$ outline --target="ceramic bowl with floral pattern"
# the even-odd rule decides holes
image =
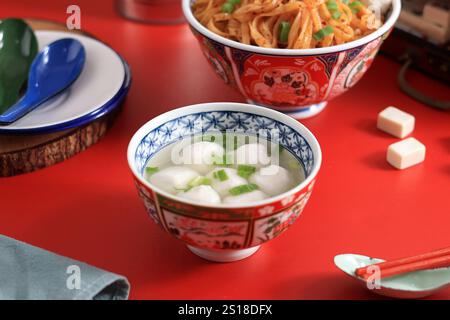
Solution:
[[[386,14],[385,23],[377,30],[371,34],[357,40],[343,44],[329,47],[306,49],[275,49],[243,44],[217,35],[202,25],[194,16],[191,9],[192,0],[183,0],[183,11],[193,33],[197,39],[204,55],[217,74],[229,85],[238,90],[245,98],[247,102],[275,109],[298,119],[307,118],[315,115],[323,110],[328,102],[354,86],[362,77],[370,67],[381,45],[390,33],[400,14],[401,8],[401,0],[392,0],[392,7]]]
[[[191,251],[205,259],[222,262],[240,260],[256,252],[261,244],[274,238],[286,230],[301,214],[311,194],[321,163],[321,150],[318,142],[314,136],[306,127],[287,115],[273,110],[248,104],[228,103],[206,103],[176,109],[163,114],[144,124],[133,136],[128,147],[128,161],[139,195],[143,201],[149,215],[155,223],[176,238],[186,243]],[[155,187],[144,178],[144,170],[149,160],[162,149],[187,137],[207,133],[212,131],[231,132],[253,136],[257,135],[269,141],[277,134],[277,142],[301,164],[297,170],[302,170],[305,179],[292,189],[279,195],[258,202],[233,204],[202,204],[175,196]]]

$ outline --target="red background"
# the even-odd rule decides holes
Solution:
[[[0,233],[126,276],[132,282],[131,298],[230,299],[370,299],[378,297],[362,288],[334,267],[333,258],[335,254],[353,252],[389,259],[418,253],[450,245],[450,115],[427,107],[405,96],[397,87],[396,78],[400,65],[382,56],[377,57],[372,68],[359,84],[348,93],[335,100],[317,117],[302,121],[317,137],[323,149],[324,160],[317,184],[307,207],[295,225],[280,237],[266,244],[251,259],[229,264],[209,263],[191,254],[184,245],[157,228],[147,216],[134,188],[126,160],[126,150],[129,139],[141,125],[160,113],[180,106],[209,101],[243,101],[241,96],[228,87],[210,70],[186,24],[174,26],[151,26],[123,20],[115,13],[112,1],[17,1],[8,0],[0,3],[0,16],[37,17],[65,22],[67,5],[76,3],[82,7],[82,27],[110,45],[126,58],[133,72],[133,84],[123,110],[115,125],[103,140],[81,154],[61,164],[29,174],[0,180]],[[393,170],[385,161],[386,147],[397,140],[375,128],[377,112],[390,105],[394,105],[416,116],[417,124],[413,135],[427,146],[427,160],[422,164],[404,171]],[[437,96],[449,98],[449,88],[414,72],[409,75],[412,82]],[[441,299],[450,298],[450,288],[432,296]]]

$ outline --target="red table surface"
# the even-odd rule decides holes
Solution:
[[[361,287],[334,266],[333,257],[340,253],[360,253],[388,259],[420,253],[450,245],[450,115],[427,107],[405,96],[397,87],[396,78],[400,65],[380,55],[363,80],[350,92],[335,100],[318,116],[302,121],[317,137],[323,150],[323,163],[315,189],[309,203],[299,219],[289,230],[276,239],[266,244],[251,258],[239,262],[224,264],[207,262],[191,254],[184,245],[159,229],[148,217],[134,187],[126,160],[127,145],[134,132],[143,124],[157,115],[179,106],[212,101],[243,101],[242,97],[224,84],[209,67],[187,25],[167,26],[152,26],[124,20],[115,13],[112,1],[1,1],[0,16],[35,17],[66,21],[66,6],[77,2],[81,7],[83,28],[109,44],[127,59],[133,72],[133,83],[122,113],[114,126],[103,140],[86,151],[58,165],[32,173],[0,180],[0,233],[126,276],[131,283],[131,299],[370,299],[378,297]],[[424,163],[403,171],[394,170],[385,160],[387,146],[399,140],[375,129],[377,113],[389,105],[394,105],[416,116],[417,123],[413,136],[427,145],[427,157]],[[410,76],[413,83],[440,97],[448,97],[448,87],[414,72]],[[450,299],[450,288],[433,295],[437,299]]]

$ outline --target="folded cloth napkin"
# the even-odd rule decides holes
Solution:
[[[102,270],[78,261],[63,257],[5,236],[0,235],[0,299],[32,299],[40,300],[47,299],[114,300],[123,300],[128,298],[130,287],[129,283],[125,277]]]

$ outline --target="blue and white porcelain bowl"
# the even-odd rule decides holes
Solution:
[[[157,117],[144,124],[134,135],[129,144],[127,158],[140,196],[152,220],[166,231],[186,243],[191,251],[208,260],[224,262],[240,260],[256,252],[261,244],[281,234],[295,221],[303,210],[311,194],[322,160],[321,150],[318,142],[312,133],[304,126],[292,118],[282,113],[265,108],[247,104],[229,103],[224,102],[193,105],[173,110]],[[263,138],[271,141],[274,131],[278,134],[278,142],[302,164],[305,180],[289,191],[271,198],[249,204],[229,204],[207,205],[176,197],[150,184],[144,177],[144,170],[147,163],[154,155],[167,146],[187,137],[207,132],[225,130],[253,136],[257,133]]]

